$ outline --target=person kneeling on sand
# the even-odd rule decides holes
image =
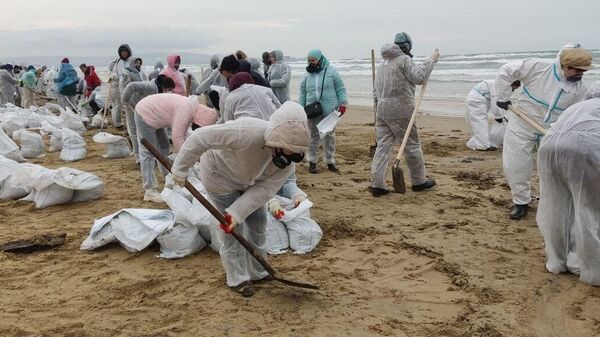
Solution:
[[[600,193],[600,151],[600,81],[596,81],[586,95],[587,100],[568,107],[556,121],[541,142],[538,155],[538,171],[540,176],[541,196],[536,220],[544,238],[547,257],[546,267],[548,271],[556,274],[567,271],[580,275],[580,280],[595,286],[600,286]]]
[[[416,64],[412,59],[410,54],[412,42],[406,33],[400,33],[396,35],[395,44],[387,43],[380,49],[384,61],[379,67],[376,78],[375,87],[375,93],[377,101],[376,120],[376,130],[377,146],[371,168],[372,182],[370,190],[374,198],[390,193],[386,186],[386,173],[391,152],[394,146],[403,139],[405,132],[410,132],[404,153],[410,174],[413,191],[422,191],[434,187],[437,183],[432,179],[427,179],[425,165],[416,123],[412,127],[411,131],[407,129],[415,104],[414,97],[415,85],[421,85],[428,78],[439,58],[439,54],[436,52],[421,64]]]
[[[226,214],[227,223],[221,225],[224,231],[219,233],[223,244],[219,252],[227,277],[227,285],[247,298],[254,294],[253,281],[267,280],[269,275],[262,267],[236,240],[232,235],[228,235],[234,228],[257,248],[261,255],[266,258],[266,239],[265,232],[267,216],[265,204],[271,199],[282,186],[290,175],[293,163],[302,161],[309,144],[310,135],[306,115],[302,106],[292,101],[284,103],[267,121],[251,118],[242,118],[225,123],[198,129],[186,140],[176,158],[172,170],[174,181],[180,186],[184,185],[189,169],[200,159],[200,176],[211,202],[222,212]]]
[[[495,80],[485,80],[476,85],[469,93],[466,100],[467,108],[467,112],[466,116],[467,122],[471,130],[472,136],[467,143],[467,147],[473,150],[480,150],[484,151],[497,149],[502,143],[495,144],[490,134],[488,113],[492,114],[496,122],[502,124],[507,121],[504,117],[504,112],[497,106],[495,101],[492,97]],[[520,87],[520,81],[514,81],[511,86],[513,91]]]
[[[145,139],[154,145],[165,157],[169,155],[169,141],[167,135],[166,128],[172,128],[172,138],[175,152],[179,151],[187,135],[188,129],[210,125],[215,123],[217,119],[216,111],[200,103],[197,96],[186,97],[181,95],[164,93],[147,96],[140,101],[135,107],[135,120],[140,152],[140,166],[145,193],[144,200],[159,203],[163,202],[157,189],[157,182],[154,172],[156,160],[150,151],[141,144],[141,139]],[[164,177],[168,171],[159,164],[159,168]]]

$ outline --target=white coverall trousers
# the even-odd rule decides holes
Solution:
[[[269,274],[240,243],[231,235],[219,230],[219,238],[223,243],[219,252],[223,266],[227,275],[227,286],[234,287],[246,281],[263,279]],[[241,223],[236,226],[236,231],[253,244],[257,251],[265,259],[267,255],[266,238],[265,230],[266,232],[267,210],[264,206],[256,210]],[[208,192],[209,198],[216,208],[222,213],[241,196],[241,192],[235,192],[228,195],[220,196]]]
[[[410,116],[405,116],[399,115],[392,118],[383,119],[378,115],[376,121],[376,132],[377,146],[371,167],[372,183],[372,187],[386,189],[386,173],[391,153],[395,145],[400,143],[403,138],[410,120]],[[413,186],[422,184],[426,182],[426,171],[423,154],[420,143],[416,124],[413,124],[404,152],[404,156],[406,160],[410,174],[411,182]]]
[[[530,181],[532,177],[535,149],[541,136],[536,134],[532,128],[518,117],[512,114],[509,115],[510,120],[506,131],[503,148],[503,167],[505,175],[511,190],[513,203],[516,205],[528,205],[531,201],[531,186]]]

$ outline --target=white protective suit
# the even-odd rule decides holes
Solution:
[[[496,105],[496,101],[492,99],[492,95],[494,86],[494,80],[485,80],[476,85],[469,93],[466,100],[467,106],[467,111],[466,118],[471,130],[472,136],[467,143],[467,147],[473,150],[485,150],[491,147],[497,147],[501,144],[492,144],[490,136],[488,113],[491,113],[495,119],[501,119],[504,115],[503,111]]]
[[[148,80],[152,80],[156,78],[164,68],[164,65],[160,59],[157,59],[155,62],[153,71],[148,75]]]
[[[557,274],[568,270],[581,276],[579,280],[600,287],[600,126],[600,81],[594,84],[594,91],[589,92],[590,99],[570,106],[553,125],[541,143],[538,155],[538,168],[540,177],[541,197],[537,214],[537,223],[544,237],[547,260],[546,267],[548,271]]]
[[[110,78],[109,77],[110,82],[111,92],[109,99],[112,105],[111,112],[113,124],[116,127],[122,127],[121,114],[123,110],[121,99],[121,90],[124,89],[124,85],[121,85],[121,79],[129,60],[132,56],[131,48],[126,44],[119,46],[119,49],[124,48],[129,51],[129,57],[126,61],[119,58],[109,64]]]
[[[384,62],[380,65],[376,75],[375,92],[377,100],[376,125],[377,148],[373,160],[371,168],[372,182],[372,187],[386,189],[386,173],[390,155],[394,145],[402,141],[414,109],[415,85],[422,85],[433,69],[434,61],[428,57],[422,64],[416,64],[409,56],[405,55],[397,45],[388,43],[381,48],[381,52]],[[419,185],[426,182],[426,170],[422,151],[415,122],[411,130],[404,153],[410,174],[412,185]]]
[[[139,162],[139,146],[137,138],[137,132],[134,114],[135,105],[126,103],[123,98],[124,97],[125,89],[129,84],[136,82],[147,82],[148,78],[143,72],[139,71],[135,68],[135,61],[136,57],[130,56],[124,68],[121,73],[119,80],[119,90],[121,97],[120,96],[122,110],[125,111],[126,123],[127,130],[132,146],[134,155],[136,162]]]
[[[265,204],[276,194],[291,173],[292,166],[281,169],[272,163],[273,148],[284,148],[296,153],[303,153],[307,150],[309,142],[309,133],[306,116],[303,107],[294,102],[288,102],[275,111],[268,122],[252,118],[243,118],[225,123],[197,129],[184,143],[175,160],[172,171],[177,176],[186,177],[189,169],[200,159],[200,177],[211,200],[220,211],[228,213],[239,224],[235,229],[255,245],[262,256],[266,258],[266,240],[265,236],[266,216]],[[246,281],[262,279],[267,276],[266,272],[232,236],[219,232],[222,237],[223,244],[219,253],[227,275],[227,283],[231,288]]]
[[[279,108],[281,104],[270,88],[252,84],[243,84],[242,86],[224,96],[224,102],[219,123],[223,123],[232,120],[240,119],[244,117],[255,118],[268,121],[275,110]],[[307,197],[306,193],[297,186],[297,180],[295,172],[295,165],[293,162],[293,168],[287,180],[277,194],[292,200],[299,195]]]
[[[238,119],[242,117],[251,117],[264,120],[268,120],[274,111],[279,108],[281,104],[271,89],[253,84],[243,84],[242,86],[227,94],[222,105],[220,123],[231,120]]]
[[[269,68],[268,73],[268,81],[274,93],[282,104],[289,100],[289,87],[292,75],[291,69],[289,65],[285,62],[283,52],[279,50],[276,50],[271,53],[275,56],[276,63],[272,64]]]
[[[571,105],[582,100],[585,94],[584,84],[580,81],[575,83],[567,81],[560,64],[560,52],[554,62],[540,59],[527,59],[517,62],[505,64],[500,69],[495,84],[495,93],[493,97],[499,102],[509,101],[512,93],[511,84],[517,80],[521,81],[522,89],[515,106],[546,128],[557,119],[562,112]],[[511,190],[514,205],[528,205],[531,200],[531,194],[530,181],[533,168],[534,148],[541,138],[530,125],[512,113],[506,113],[509,121],[504,140],[503,155],[503,166],[506,177]]]
[[[0,69],[0,105],[8,103],[15,104],[15,92],[16,86],[19,82],[19,80],[15,79],[10,72],[4,69]]]
[[[132,82],[127,85],[124,90],[122,94],[122,103],[125,105],[131,106],[135,108],[138,102],[149,95],[158,94],[158,88],[154,81],[142,81],[138,82]]]
[[[214,85],[215,86],[223,87],[228,89],[229,87],[227,79],[221,74],[218,68],[215,68],[206,79],[199,84],[195,91],[196,95],[206,94],[210,91],[210,87]]]

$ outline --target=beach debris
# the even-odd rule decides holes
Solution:
[[[60,233],[56,234],[46,234],[34,236],[32,239],[20,240],[13,241],[0,245],[0,250],[6,252],[23,254],[52,249],[64,244],[66,239],[66,233]]]

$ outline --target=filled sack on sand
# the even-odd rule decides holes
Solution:
[[[267,212],[266,237],[267,252],[270,254],[275,255],[286,253],[289,248],[289,238],[288,234],[287,229],[283,223],[278,220],[269,212]]]
[[[91,128],[100,128],[102,125],[102,118],[103,114],[99,112],[95,115],[92,118],[90,125]],[[104,124],[105,126],[108,125],[108,120],[106,119],[104,119]]]
[[[85,141],[82,136],[68,128],[63,128],[62,133],[62,149],[60,155],[60,159],[67,162],[72,162],[84,159],[87,153]]]
[[[29,194],[29,188],[21,183],[18,177],[21,168],[20,164],[13,160],[0,156],[0,200],[14,200],[19,199]]]
[[[62,150],[62,128],[58,128],[53,126],[47,121],[42,121],[42,134],[46,134],[50,135],[49,147],[48,152],[54,152]]]
[[[88,118],[79,115],[73,112],[68,108],[61,110],[60,117],[62,120],[64,127],[76,132],[80,135],[83,135],[87,130],[83,122],[88,122]]]
[[[173,190],[167,187],[160,193],[162,198],[176,215],[177,222],[193,225],[198,229],[199,233],[214,251],[218,252],[221,246],[218,234],[220,230],[218,222],[207,209],[194,199],[188,191],[183,189],[178,186],[173,186]],[[199,180],[193,178],[188,180],[200,191],[204,191],[204,188]],[[170,186],[171,177],[172,176],[168,175],[165,186]],[[207,195],[202,195],[207,199]]]
[[[93,225],[90,234],[80,246],[80,250],[92,250],[117,240],[124,248],[130,252],[137,252],[142,250],[148,246],[161,234],[169,230],[173,227],[175,220],[174,212],[167,210],[140,209],[124,209],[96,220]]]
[[[288,231],[290,248],[297,254],[302,254],[312,251],[319,243],[323,235],[323,233],[319,225],[311,218],[310,209],[313,205],[311,201],[305,200],[298,205],[295,209],[291,200],[285,198],[277,197],[285,210],[285,214],[280,221],[284,223]]]
[[[198,232],[198,228],[190,224],[186,224],[176,223],[171,229],[167,230],[158,236],[156,239],[160,246],[161,254],[158,256],[162,258],[173,259],[180,258],[191,255],[201,250],[208,245],[207,243]]]
[[[13,133],[13,138],[20,143],[21,149],[21,155],[25,158],[36,158],[44,155],[44,147],[43,140],[40,134],[31,131],[23,130],[18,130]]]
[[[3,129],[0,128],[0,155],[8,159],[13,160],[17,162],[24,162],[25,158],[23,157],[19,148],[15,142],[5,133]]]
[[[66,167],[63,167],[55,170],[51,170],[39,165],[31,164],[21,164],[21,170],[18,176],[19,182],[27,185],[30,190],[30,194],[20,200],[35,202],[37,208],[43,208],[73,202],[83,202],[97,199],[101,197],[104,189],[104,185],[101,179],[93,174]]]
[[[106,145],[106,154],[102,156],[105,158],[112,159],[130,157],[131,153],[129,146],[128,140],[124,137],[104,132],[101,132],[93,136],[93,141],[97,143]]]

